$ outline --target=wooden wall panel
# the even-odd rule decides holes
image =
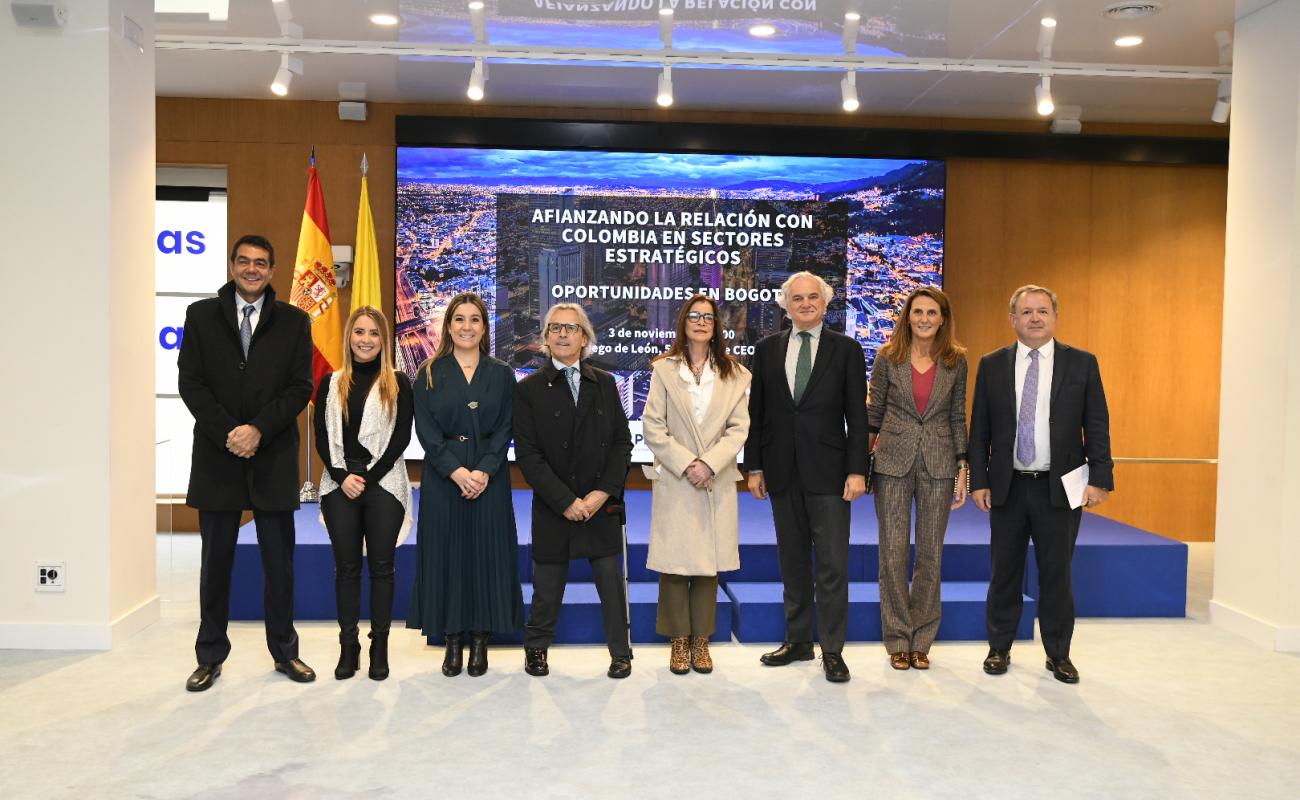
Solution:
[[[1012,341],[1005,305],[1012,289],[1029,281],[1053,287],[1061,296],[1060,338],[1099,354],[1111,404],[1116,457],[1216,457],[1226,168],[1137,166],[952,159],[948,166],[946,287],[953,298],[958,334],[971,351],[973,367],[979,355]],[[308,154],[315,145],[334,243],[354,244],[361,153],[370,160],[369,186],[381,264],[392,264],[394,239],[395,119],[398,114],[847,126],[1043,133],[1047,124],[1030,121],[935,119],[592,109],[524,108],[369,104],[367,122],[341,122],[334,103],[173,98],[159,98],[157,108],[158,163],[221,165],[228,167],[230,238],[254,231],[266,234],[277,247],[276,292],[288,295],[303,205]],[[1103,514],[1166,535],[1195,540],[1213,538],[1215,466],[1123,465],[1117,472],[1118,490]],[[1088,125],[1090,134],[1223,137],[1227,132],[1220,126]],[[382,269],[385,309],[391,315],[393,274]],[[350,291],[342,290],[343,307],[350,306]],[[321,467],[313,457],[313,481]]]

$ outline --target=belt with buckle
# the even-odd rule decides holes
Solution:
[[[1018,477],[1030,479],[1038,479],[1045,478],[1049,475],[1047,471],[1033,471],[1015,470],[1014,473]]]
[[[466,442],[470,440],[470,438],[466,436],[462,435],[458,435],[453,437],[455,439],[460,442]]]

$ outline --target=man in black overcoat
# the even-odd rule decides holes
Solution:
[[[549,309],[542,327],[546,361],[541,368],[521,381],[515,394],[514,423],[516,462],[534,492],[532,507],[533,597],[524,640],[526,672],[537,677],[548,674],[547,649],[553,640],[571,559],[588,558],[601,604],[603,624],[611,660],[608,677],[621,679],[630,675],[632,652],[629,640],[625,587],[621,572],[623,495],[632,447],[631,435],[613,376],[584,360],[594,342],[594,330],[581,306],[562,302]]]
[[[298,637],[293,624],[293,552],[295,544],[294,512],[299,506],[299,436],[296,417],[306,407],[312,391],[312,343],[309,316],[291,304],[277,301],[270,285],[275,263],[273,246],[264,237],[241,237],[232,249],[229,266],[230,280],[215,297],[198,301],[188,306],[178,362],[180,396],[195,419],[191,472],[186,504],[198,510],[202,544],[200,599],[201,621],[195,647],[198,666],[186,683],[190,692],[210,689],[231,649],[227,633],[232,571],[241,512],[252,509],[263,566],[266,639],[276,670],[301,683],[315,680],[315,673],[298,658]]]
[[[851,677],[842,656],[847,624],[850,503],[865,493],[868,445],[864,351],[856,340],[828,329],[823,320],[832,291],[823,279],[806,271],[792,274],[782,287],[782,304],[793,326],[763,338],[754,349],[749,407],[751,425],[744,452],[749,491],[759,501],[771,496],[784,596],[786,639],[779,648],[760,657],[766,666],[780,666],[813,658],[814,595],[817,631],[826,680],[846,683]]]

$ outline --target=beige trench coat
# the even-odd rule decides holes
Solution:
[[[742,366],[727,380],[717,380],[702,425],[696,424],[690,395],[679,373],[681,360],[674,358],[654,362],[649,392],[642,418],[644,439],[655,458],[654,465],[642,468],[653,484],[651,529],[647,567],[657,572],[678,575],[709,575],[739,569],[737,494],[734,483],[740,478],[735,460],[747,437],[749,426],[748,397],[751,374]],[[697,489],[683,476],[688,465],[698,457],[714,471],[713,491]]]

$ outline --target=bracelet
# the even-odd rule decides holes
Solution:
[[[963,466],[959,468],[958,474],[954,479],[954,488],[953,492],[955,497],[959,493],[960,489],[961,475],[961,470],[966,469],[966,475],[965,488],[968,495],[970,492],[970,472],[968,466]]]

